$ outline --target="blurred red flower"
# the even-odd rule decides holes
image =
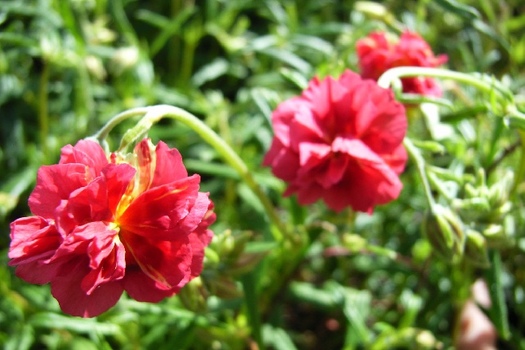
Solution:
[[[124,290],[133,298],[140,301],[157,302],[176,293],[188,282],[202,271],[204,249],[211,241],[212,233],[208,228],[214,221],[213,204],[206,193],[199,192],[200,177],[196,175],[188,176],[179,152],[160,142],[156,147],[146,138],[135,147],[133,154],[124,155],[114,153],[108,158],[97,142],[82,140],[74,146],[68,145],[63,148],[59,164],[41,167],[38,172],[36,186],[29,198],[29,206],[33,216],[21,218],[11,223],[10,265],[17,266],[16,274],[27,282],[41,284],[50,283],[53,296],[57,299],[63,311],[73,316],[94,317],[115,305]]]
[[[309,204],[321,199],[333,210],[339,211],[350,205],[354,210],[371,213],[375,205],[386,203],[398,197],[402,187],[398,176],[404,169],[406,161],[406,153],[402,143],[407,127],[407,122],[403,105],[395,101],[391,91],[381,88],[372,80],[363,80],[358,74],[346,70],[337,80],[331,77],[321,80],[314,78],[302,95],[285,101],[273,112],[272,121],[275,134],[270,148],[264,159],[264,165],[271,166],[274,175],[289,183],[285,196],[297,193],[299,203],[303,205]]]
[[[377,80],[386,71],[391,68],[405,66],[428,67],[437,67],[443,64],[447,61],[447,55],[441,55],[435,56],[430,47],[421,36],[414,32],[404,31],[399,39],[391,39],[385,32],[373,32],[365,38],[358,41],[356,45],[357,53],[362,77]],[[412,93],[439,97],[442,93],[441,89],[434,79],[425,77],[402,78],[403,92]]]

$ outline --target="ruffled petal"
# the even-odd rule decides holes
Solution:
[[[125,249],[118,239],[117,236],[118,231],[111,227],[111,225],[103,222],[89,222],[91,223],[76,227],[74,231],[69,234],[53,256],[48,262],[64,265],[68,263],[69,260],[74,259],[88,258],[86,266],[89,269],[83,269],[85,275],[81,279],[81,288],[87,294],[91,294],[96,289],[102,285],[117,280],[122,279],[125,273]]]
[[[127,252],[131,254],[138,265],[144,274],[154,281],[165,290],[171,289],[188,282],[190,278],[192,257],[188,239],[189,233],[185,233],[172,241],[161,241],[154,239],[150,239],[128,232],[122,232],[121,236]]]
[[[63,239],[54,226],[42,217],[33,216],[31,217],[25,217],[18,219],[11,223],[10,227],[11,231],[10,234],[11,242],[8,255],[11,260],[9,264],[14,265],[33,261],[46,259],[52,255],[61,243]]]
[[[141,193],[150,188],[161,186],[186,178],[188,176],[187,171],[182,162],[182,157],[177,149],[171,149],[163,142],[159,142],[155,148],[149,139],[144,139],[136,145],[134,152],[137,156],[137,163],[139,171],[139,176],[140,190],[136,193]]]
[[[56,209],[60,204],[62,200],[68,200],[71,193],[76,190],[85,186],[88,182],[86,170],[86,166],[81,164],[62,164],[58,165],[43,166],[38,170],[36,186],[29,198],[28,202],[31,212],[35,215],[43,217],[47,219],[54,219]]]
[[[56,298],[64,312],[74,316],[87,317],[95,317],[106,311],[117,303],[123,291],[122,283],[120,280],[106,283],[100,285],[88,295],[81,286],[82,280],[90,271],[88,265],[89,263],[87,258],[78,257],[77,259],[71,259],[63,263],[57,276],[51,282],[51,293]]]
[[[203,193],[199,193],[199,197],[197,201],[203,203],[206,207],[206,212],[196,228],[188,237],[192,252],[191,275],[193,277],[199,276],[203,268],[204,252],[205,247],[209,245],[212,239],[213,235],[212,231],[207,228],[216,221],[216,215],[213,211],[214,206],[212,202],[208,199],[208,195]]]
[[[60,164],[77,163],[85,165],[92,171],[92,177],[95,177],[99,175],[103,167],[108,164],[107,156],[101,146],[96,142],[89,140],[79,140],[75,146],[67,145],[63,147],[61,151]]]
[[[179,291],[181,287],[177,286],[171,288],[167,288],[161,284],[152,279],[137,266],[133,268],[128,268],[123,284],[125,290],[130,297],[138,301],[155,303],[159,302],[165,298],[173,295]]]
[[[277,150],[277,147],[273,148],[272,146],[268,154],[268,158],[265,158],[265,161],[264,165],[272,166],[272,171],[274,175],[281,179],[285,181],[292,181],[296,177],[297,171],[299,167],[299,157],[297,153],[293,152],[287,148],[281,148],[276,152],[274,154],[274,149]]]
[[[182,161],[182,158],[179,151],[175,148],[171,149],[163,142],[159,142],[156,147],[155,151],[156,157],[156,163],[153,181],[150,187],[157,187],[189,177],[187,171]]]
[[[118,206],[125,196],[136,173],[136,169],[128,164],[123,163],[121,164],[108,164],[102,171],[107,185],[107,206],[111,213],[115,215],[117,211]]]
[[[177,235],[186,236],[189,232],[183,219],[189,215],[197,199],[200,179],[199,175],[194,175],[185,179],[163,186],[151,189],[143,193],[133,201],[124,213],[117,219],[123,230],[155,240],[169,240],[176,239]]]

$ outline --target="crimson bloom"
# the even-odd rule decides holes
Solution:
[[[385,32],[374,32],[357,42],[356,48],[362,77],[377,80],[386,71],[391,68],[405,66],[428,67],[437,67],[443,64],[447,61],[447,55],[442,55],[434,56],[432,50],[428,44],[423,38],[416,33],[409,31],[404,31],[399,39],[391,39]],[[412,93],[439,97],[442,93],[441,89],[434,79],[425,77],[402,78],[403,92]]]
[[[273,113],[272,122],[275,134],[270,148],[264,159],[263,164],[272,167],[273,174],[288,183],[285,196],[297,193],[299,203],[305,205],[321,199],[333,210],[339,211],[348,206],[355,210],[371,213],[375,205],[386,203],[398,197],[403,185],[397,176],[405,169],[406,153],[402,143],[407,127],[407,122],[403,105],[394,100],[392,91],[379,87],[373,80],[364,80],[357,74],[347,70],[337,80],[331,77],[321,80],[314,78],[300,96],[282,102]]]
[[[114,153],[108,157],[96,141],[80,140],[75,146],[67,145],[62,150],[59,164],[41,167],[38,172],[36,186],[29,198],[29,206],[33,216],[20,218],[11,223],[10,265],[17,266],[16,274],[27,282],[39,284],[50,283],[53,296],[57,299],[63,311],[72,315],[87,317],[96,316],[116,304],[124,290],[137,301],[157,302],[176,293],[193,278],[199,275],[203,266],[204,249],[211,241],[212,233],[208,228],[214,221],[213,204],[206,193],[199,192],[200,177],[196,175],[188,176],[179,152],[160,141],[156,148],[147,138],[135,146],[133,154],[125,155]]]

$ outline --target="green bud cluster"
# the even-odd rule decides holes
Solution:
[[[507,215],[513,207],[509,199],[509,194],[513,184],[513,172],[508,172],[493,184],[487,185],[485,172],[481,169],[477,174],[475,184],[467,183],[464,187],[464,197],[453,199],[450,207],[439,204],[434,204],[424,223],[424,231],[429,241],[437,254],[453,263],[466,261],[475,266],[488,267],[489,263],[487,248],[504,245],[510,242],[512,234],[512,223],[507,220]]]
[[[470,184],[466,184],[464,190],[466,196],[462,199],[455,199],[452,204],[453,208],[456,209],[463,220],[468,226],[471,231],[477,231],[487,242],[489,246],[499,246],[508,244],[512,237],[512,229],[511,224],[506,218],[512,208],[512,204],[509,198],[509,194],[513,185],[514,176],[512,171],[508,171],[494,183],[490,185],[487,184],[485,172],[482,169],[478,171],[475,185]]]

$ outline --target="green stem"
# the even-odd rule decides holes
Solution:
[[[519,130],[519,135],[521,142],[521,151],[519,163],[518,167],[517,167],[514,179],[514,183],[513,185],[510,193],[515,193],[519,185],[522,181],[525,176],[525,131]]]
[[[106,146],[106,139],[113,128],[117,126],[117,125],[125,120],[138,115],[143,115],[147,113],[149,109],[148,107],[137,107],[139,108],[134,108],[121,113],[117,115],[112,118],[94,135],[90,138],[94,139],[102,145]]]
[[[408,137],[405,137],[403,143],[409,155],[415,163],[417,170],[422,182],[425,193],[426,198],[430,209],[433,210],[435,205],[434,199],[432,195],[432,192],[425,168],[425,162],[421,154]]]
[[[437,68],[415,67],[398,67],[387,70],[379,79],[377,84],[384,88],[389,88],[394,82],[403,77],[408,77],[423,76],[449,79],[470,85],[471,85],[482,91],[490,93],[495,91],[508,101],[509,98],[512,102],[513,96],[509,91],[498,85],[495,80],[487,81],[480,76]]]

